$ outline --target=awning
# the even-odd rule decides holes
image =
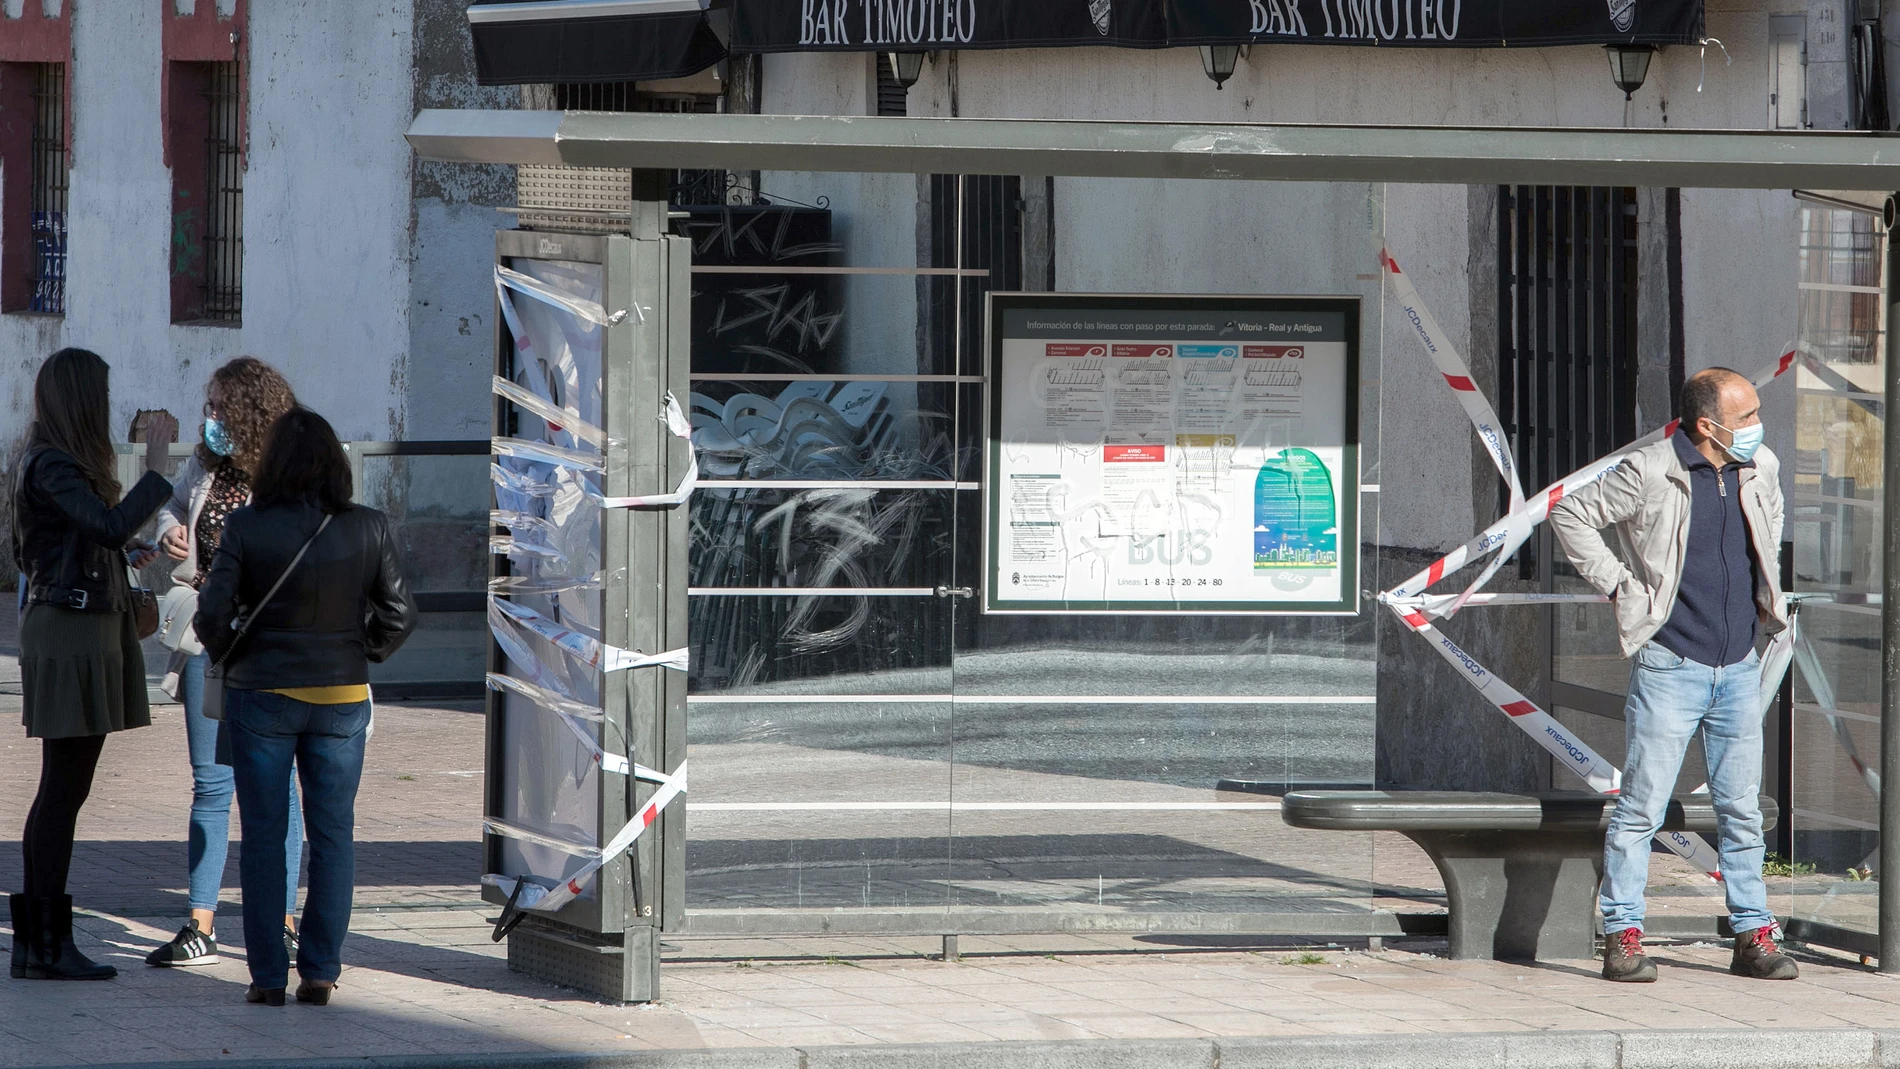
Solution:
[[[1217,44],[1324,44],[1397,47],[1516,47],[1623,43],[1692,44],[1703,39],[1703,0],[877,0],[733,0],[733,52],[880,51],[1096,46],[1155,48]]]
[[[737,54],[812,51],[870,52],[1103,46],[1153,48],[1224,44],[1314,44],[1377,47],[1489,48],[1608,44],[1694,44],[1704,39],[1702,0],[926,0],[476,0],[469,10],[481,83],[638,81],[685,76],[725,58],[724,19],[730,15],[730,51]]]
[[[725,0],[476,0],[467,10],[480,85],[622,82],[684,77],[699,72],[725,58],[726,48],[713,23],[713,8],[723,8]]]

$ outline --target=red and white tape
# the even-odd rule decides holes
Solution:
[[[554,913],[581,895],[587,883],[604,867],[632,847],[670,804],[687,790],[688,762],[682,761],[674,773],[661,778],[659,789],[637,811],[633,818],[595,855],[590,856],[581,868],[551,888],[538,883],[490,873],[482,877],[483,882],[513,897],[518,885],[520,892],[516,906],[545,913]],[[508,835],[508,827],[490,823],[485,827],[493,834]]]
[[[1467,414],[1480,440],[1505,483],[1509,497],[1508,513],[1517,511],[1524,503],[1524,493],[1510,445],[1494,408],[1475,383],[1468,365],[1430,311],[1388,248],[1382,248],[1379,254],[1381,265],[1403,313],[1448,386]]]
[[[1524,596],[1486,596],[1478,593],[1567,493],[1600,479],[1630,453],[1672,435],[1679,424],[1675,421],[1524,499],[1494,412],[1390,252],[1381,248],[1383,276],[1392,281],[1399,302],[1437,368],[1460,401],[1511,493],[1512,506],[1505,517],[1380,597],[1409,629],[1423,636],[1482,695],[1563,765],[1600,793],[1620,791],[1621,771],[1461,648],[1433,624],[1433,617],[1449,618],[1468,604],[1503,605],[1533,603]],[[1719,880],[1717,852],[1700,836],[1666,831],[1656,837],[1669,849]],[[1447,575],[1488,554],[1495,555],[1474,583],[1454,599],[1425,593]],[[1777,690],[1792,653],[1793,633],[1783,633],[1763,659],[1764,690]],[[1753,376],[1754,385],[1761,388],[1802,361],[1818,366],[1818,360],[1796,347]],[[1606,599],[1544,595],[1541,601]]]

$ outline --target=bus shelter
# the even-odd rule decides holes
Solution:
[[[1381,407],[1394,402],[1361,334],[1382,324],[1388,283],[1430,354],[1440,348],[1410,282],[1380,246],[1383,184],[1790,190],[1884,237],[1900,172],[1894,134],[1402,127],[424,110],[407,135],[420,157],[583,177],[496,238],[497,342],[486,879],[516,966],[625,1000],[657,997],[661,932],[911,932],[1046,931],[1245,932],[1376,938],[1417,928],[1378,905],[1373,866],[1350,847],[1254,843],[1274,804],[1186,794],[1180,784],[1212,780],[1371,783],[1366,745],[1385,608],[1424,589],[1359,559],[1378,526]],[[1035,175],[1107,180],[1364,184],[1289,225],[1367,230],[1365,255],[1285,269],[1272,295],[1189,292],[1163,268],[1144,294],[1044,293],[1034,279],[995,277],[966,231],[943,263],[838,262],[869,247],[818,215],[698,217],[668,205],[666,172],[703,169],[794,175],[917,176]],[[1818,630],[1865,659],[1797,648],[1793,705],[1812,717],[1859,815],[1840,817],[1853,874],[1874,874],[1900,828],[1880,775],[1900,770],[1897,534],[1877,518],[1900,501],[1884,476],[1846,478],[1825,465],[1808,475],[1822,511],[1804,518],[1816,602],[1854,613]],[[1246,401],[1273,442],[1248,466],[1222,426],[1188,427],[1177,392],[1166,438],[1100,437],[1103,364],[1122,358],[1116,409],[1140,408],[1141,360],[1208,361],[1181,374],[1188,394],[1210,382]],[[1070,463],[1109,502],[1233,494],[1248,522],[1233,537],[1121,529],[1095,515],[1094,572],[1038,563],[1069,554],[1073,515],[1035,469]],[[1900,442],[1883,417],[1900,392],[1900,349],[1887,331],[1879,382],[1847,381],[1798,345],[1760,381],[1803,367],[1803,412],[1841,433],[1862,469],[1893,470]],[[1900,884],[1796,886],[1791,934],[1856,950],[1900,972]],[[861,354],[840,371],[743,338],[750,323]],[[694,770],[716,797],[700,803],[688,784],[688,701],[718,756]],[[1514,535],[1501,524],[1424,572],[1434,584]],[[1900,297],[1900,254],[1887,242],[1874,296],[1887,313]],[[1097,864],[1152,849],[1167,855],[1168,881]],[[866,324],[823,313],[841,294],[861,307],[918,311]],[[703,360],[692,342],[706,318],[739,340]],[[683,799],[707,826],[713,851],[691,859]],[[1135,709],[1121,737],[1090,724],[1087,709]],[[943,187],[958,209],[995,191],[958,177]],[[1487,690],[1470,698],[1515,718],[1538,709]],[[1598,198],[1576,193],[1577,238],[1592,232]],[[1457,364],[1437,361],[1452,391],[1476,392]],[[745,243],[773,254],[763,263],[720,260]],[[1250,675],[1262,634],[1283,652]],[[1866,565],[1847,583],[1842,557],[1858,545]],[[1154,478],[1164,456],[1181,472],[1167,491]],[[1038,846],[1054,830],[1083,860]],[[1511,482],[1508,445],[1490,450]],[[1311,710],[1270,722],[1261,709]]]

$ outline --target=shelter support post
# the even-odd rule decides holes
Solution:
[[[1879,802],[1880,878],[1878,900],[1879,971],[1900,975],[1900,881],[1886,871],[1886,862],[1900,856],[1900,782],[1900,532],[1893,521],[1900,516],[1900,436],[1891,417],[1900,403],[1900,286],[1900,245],[1892,231],[1897,195],[1887,203],[1886,290],[1887,315],[1884,360],[1885,414],[1884,427],[1881,706],[1881,792]]]

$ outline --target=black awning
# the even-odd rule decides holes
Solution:
[[[727,56],[724,44],[707,19],[710,0],[474,0],[468,12],[480,85],[619,82],[685,77],[705,69]]]
[[[1395,47],[1530,47],[1619,43],[1690,44],[1703,40],[1703,0],[475,0],[469,11],[481,84],[634,81],[686,76],[724,58],[727,46],[708,20],[708,8],[730,16],[730,48],[733,53],[820,51],[866,52],[1097,46],[1152,48],[1223,44],[1317,44]]]
[[[1622,43],[1687,44],[1703,39],[1703,0],[733,0],[733,52],[836,51],[884,51],[1084,46],[1167,47],[1219,44],[1328,44],[1398,47],[1517,47]]]

